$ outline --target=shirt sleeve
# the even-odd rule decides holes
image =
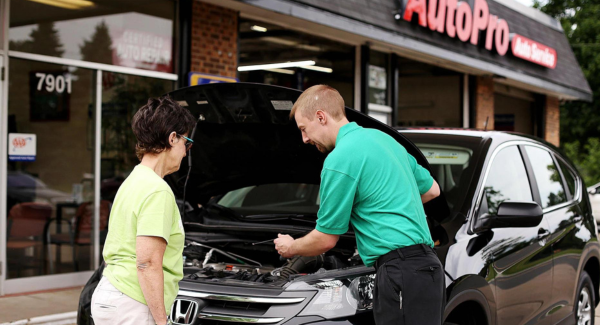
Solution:
[[[164,238],[167,243],[168,243],[171,232],[173,220],[173,197],[166,191],[159,191],[148,196],[144,202],[137,217],[137,231],[136,236],[151,236]]]
[[[341,235],[348,231],[351,214],[357,189],[357,183],[355,179],[348,175],[334,170],[327,169],[323,169],[321,176],[320,199],[320,207],[318,212],[318,216],[316,229],[321,232],[334,235]]]
[[[419,190],[420,195],[426,194],[425,193],[430,190],[434,180],[430,174],[428,170],[419,165],[416,160],[412,155],[408,154],[409,162]]]

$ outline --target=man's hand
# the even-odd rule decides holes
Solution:
[[[294,256],[292,252],[291,248],[295,240],[291,237],[292,236],[286,235],[278,234],[278,238],[274,240],[275,246],[276,249],[281,256],[285,258],[290,258]]]

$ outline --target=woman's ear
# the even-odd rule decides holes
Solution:
[[[177,136],[176,132],[171,132],[169,136],[169,143],[172,148],[175,145]]]

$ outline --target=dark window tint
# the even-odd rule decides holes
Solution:
[[[499,206],[503,201],[533,201],[526,171],[520,152],[516,146],[511,146],[501,150],[494,159],[485,184],[485,191],[489,213],[496,214]]]
[[[532,166],[539,190],[542,204],[542,208],[550,207],[561,203],[566,202],[566,196],[558,170],[549,152],[538,147],[526,146],[526,151]]]
[[[558,159],[559,163],[559,165],[564,176],[566,183],[567,186],[572,196],[575,196],[576,189],[576,185],[575,180],[576,178],[571,170],[562,160]]]

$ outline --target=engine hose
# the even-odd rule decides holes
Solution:
[[[279,271],[279,277],[284,279],[288,279],[292,275],[300,273],[312,273],[317,271],[322,267],[324,263],[324,258],[322,254],[317,256],[308,257],[302,256],[297,256],[289,260]]]

